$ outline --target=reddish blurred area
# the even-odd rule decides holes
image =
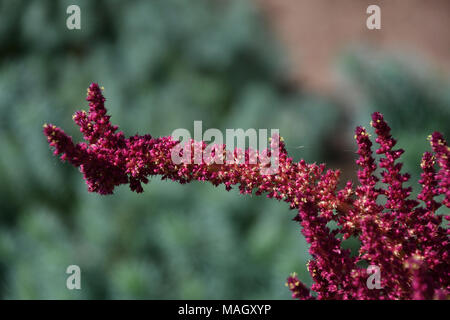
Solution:
[[[335,90],[338,82],[333,71],[334,59],[348,46],[361,43],[401,54],[409,54],[430,62],[432,66],[446,73],[450,73],[450,0],[434,0],[430,1],[418,0],[338,0],[252,0],[257,2],[262,8],[275,31],[288,50],[289,57],[294,67],[291,71],[292,80],[313,91],[326,92]],[[381,30],[369,30],[366,26],[366,19],[370,16],[366,12],[367,6],[377,4],[381,10]]]

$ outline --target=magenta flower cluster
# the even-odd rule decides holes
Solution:
[[[52,125],[44,125],[44,132],[55,154],[80,169],[91,193],[111,194],[116,186],[128,183],[132,191],[142,192],[149,176],[160,176],[183,184],[192,181],[208,181],[215,186],[223,184],[228,191],[236,184],[242,194],[266,195],[286,202],[299,213],[293,218],[301,225],[303,234],[310,245],[311,260],[307,266],[314,282],[309,289],[292,273],[286,284],[292,292],[292,297],[300,299],[448,299],[450,295],[449,229],[444,226],[443,216],[449,221],[449,216],[435,213],[442,205],[450,208],[450,150],[440,133],[436,132],[429,136],[433,153],[425,151],[421,165],[423,171],[420,182],[422,189],[416,200],[410,198],[411,188],[404,186],[410,175],[401,172],[402,164],[398,161],[404,150],[395,149],[396,142],[390,133],[390,129],[380,113],[373,113],[371,123],[377,137],[379,159],[375,160],[368,132],[362,126],[356,129],[355,138],[358,145],[359,185],[347,182],[344,188],[338,189],[340,170],[326,170],[325,165],[309,164],[302,160],[295,162],[288,155],[282,138],[273,135],[271,147],[265,151],[269,156],[277,145],[279,166],[276,174],[261,174],[261,165],[248,160],[259,151],[234,149],[235,164],[212,164],[203,160],[197,164],[174,164],[171,157],[172,148],[180,142],[169,137],[135,136],[127,138],[111,124],[104,105],[105,99],[98,84],[91,84],[86,95],[90,112],[78,111],[73,118],[87,142],[75,144],[64,131]],[[369,288],[367,270],[360,266],[364,263],[377,266],[380,271],[380,288]],[[362,244],[357,255],[351,255],[350,250],[342,248],[342,241],[350,237],[357,237]],[[206,143],[190,140],[190,147],[207,148]],[[330,222],[334,222],[338,228],[330,229]],[[227,150],[223,144],[219,150]]]

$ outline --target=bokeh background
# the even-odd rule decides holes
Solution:
[[[203,120],[203,128],[278,128],[295,160],[326,162],[329,167],[343,169],[343,180],[355,178],[353,130],[357,124],[369,125],[371,111],[383,112],[405,152],[405,170],[412,172],[411,184],[417,192],[421,153],[428,149],[427,135],[437,129],[450,138],[450,87],[449,83],[450,47],[450,6],[448,1],[426,1],[379,1],[382,11],[382,30],[368,31],[365,26],[367,1],[335,1],[248,0],[57,1],[47,0],[0,0],[0,299],[290,299],[290,293],[284,285],[286,277],[295,270],[308,285],[312,283],[307,272],[308,247],[287,205],[260,197],[241,196],[236,190],[225,192],[224,188],[198,183],[183,186],[153,179],[138,196],[123,185],[111,197],[88,193],[80,173],[53,156],[42,133],[42,125],[48,121],[60,126],[78,140],[82,139],[70,116],[78,109],[86,109],[85,91],[90,82],[99,82],[105,89],[108,109],[114,122],[128,135],[150,133],[155,136],[168,135],[176,128],[193,129],[193,120]],[[66,7],[76,3],[81,7],[82,30],[66,29]],[[66,289],[66,267],[73,264],[81,266],[81,290]],[[356,252],[358,244],[354,238],[342,244]]]

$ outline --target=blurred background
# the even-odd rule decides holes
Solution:
[[[127,134],[170,135],[175,128],[193,129],[193,120],[203,120],[203,128],[279,129],[294,160],[326,162],[329,167],[343,169],[343,181],[355,178],[356,147],[353,138],[354,127],[359,124],[369,126],[371,111],[383,111],[401,148],[405,148],[404,169],[412,174],[411,184],[417,193],[421,154],[428,149],[427,135],[436,130],[450,138],[450,35],[450,1],[372,1],[280,0],[200,0],[104,1],[0,0],[0,299],[290,299],[290,291],[283,285],[289,273],[296,271],[306,284],[312,284],[306,269],[308,247],[297,224],[289,220],[296,214],[286,204],[260,197],[241,196],[238,191],[225,192],[224,188],[198,183],[183,185],[153,179],[139,196],[121,185],[111,197],[88,193],[80,172],[53,156],[42,133],[42,125],[49,121],[61,127],[78,141],[82,139],[71,117],[76,110],[87,109],[85,90],[92,81],[104,86],[108,109],[113,121]],[[381,6],[381,30],[367,30],[365,23],[369,3]],[[81,290],[67,290],[65,268],[73,264],[81,267]],[[81,30],[68,30],[66,9],[72,3],[81,7]],[[354,238],[342,244],[356,252],[358,244]]]

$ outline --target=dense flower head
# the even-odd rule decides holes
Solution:
[[[412,188],[403,186],[409,179],[409,175],[401,172],[402,165],[398,160],[404,151],[395,147],[396,141],[391,135],[390,128],[380,113],[373,113],[371,125],[374,129],[379,147],[375,151],[380,157],[377,162],[373,156],[370,135],[364,127],[356,127],[355,136],[358,147],[358,186],[348,181],[343,189],[338,189],[340,170],[329,170],[322,164],[309,164],[302,160],[295,162],[288,156],[283,139],[276,135],[272,136],[270,147],[261,154],[275,156],[278,163],[277,171],[268,173],[262,170],[269,165],[250,161],[260,153],[254,149],[226,151],[225,145],[209,146],[202,141],[189,140],[180,151],[180,155],[193,155],[189,150],[212,148],[212,156],[222,153],[231,153],[232,163],[219,164],[206,157],[182,164],[172,161],[172,150],[181,143],[169,136],[153,138],[150,134],[127,137],[110,122],[101,88],[95,82],[89,86],[86,99],[89,103],[89,112],[77,111],[73,117],[86,142],[76,144],[64,131],[51,124],[44,126],[44,132],[55,155],[81,169],[89,191],[104,194],[112,194],[115,186],[128,183],[132,191],[143,192],[142,184],[148,183],[151,176],[158,176],[184,184],[193,181],[208,181],[215,186],[224,185],[227,191],[237,185],[242,194],[264,194],[268,197],[287,202],[297,213],[293,219],[301,225],[303,234],[310,245],[309,251],[312,257],[307,266],[313,280],[310,290],[293,274],[286,280],[294,298],[303,299],[447,299],[450,293],[449,230],[443,227],[443,216],[435,213],[442,206],[446,206],[446,220],[450,203],[450,169],[449,162],[450,150],[441,134],[436,132],[430,136],[432,152],[425,152],[422,160],[421,191],[417,199],[410,199]],[[368,274],[361,264],[376,265],[381,271],[380,288],[370,289],[366,282]],[[362,244],[357,255],[351,255],[349,250],[342,249],[342,240],[355,236]],[[337,228],[330,230],[330,222],[336,223]]]

